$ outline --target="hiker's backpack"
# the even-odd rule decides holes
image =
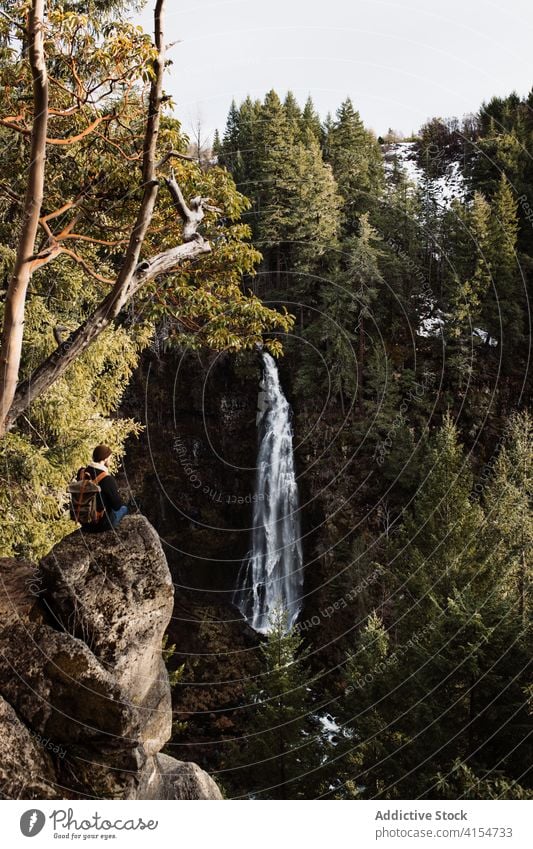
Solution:
[[[81,469],[78,475],[78,479],[67,487],[71,501],[70,512],[72,519],[82,525],[93,524],[99,523],[103,517],[104,513],[104,509],[98,510],[98,496],[101,492],[100,481],[109,473],[103,470],[93,481],[87,469]]]

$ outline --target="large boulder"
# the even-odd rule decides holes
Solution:
[[[65,538],[40,564],[45,590],[44,598],[56,622],[69,633],[82,639],[105,667],[111,670],[114,678],[142,715],[141,738],[147,752],[152,754],[160,750],[171,734],[171,699],[167,673],[161,654],[162,639],[173,611],[173,584],[159,537],[148,521],[141,515],[125,517],[117,531],[88,535],[77,531]]]
[[[219,788],[213,779],[195,763],[181,762],[165,754],[158,754],[156,758],[157,770],[159,774],[161,787],[157,798],[187,800],[195,800],[199,799],[210,800],[219,800],[223,798]]]
[[[14,623],[22,621],[43,621],[43,614],[39,602],[39,597],[42,591],[42,578],[39,567],[25,559],[7,558],[0,558],[0,629],[5,629]]]
[[[138,713],[112,675],[105,669],[82,641],[43,625],[20,623],[11,627],[0,657],[0,691],[16,710],[20,718],[38,734],[51,737],[59,742],[67,744],[82,742],[107,735],[122,738],[137,738],[139,727]]]
[[[61,798],[55,786],[55,772],[48,740],[43,746],[43,739],[31,732],[21,721],[11,706],[0,696],[0,798],[11,799]]]
[[[135,703],[142,704],[153,686],[154,678],[161,674],[161,641],[173,611],[173,584],[158,534],[142,515],[125,517],[117,530],[99,534],[86,534],[76,531],[62,540],[40,564],[45,590],[45,598],[55,618],[65,631],[84,640],[102,664],[111,668],[114,676]]]
[[[37,568],[26,561],[0,560],[0,694],[4,701],[0,713],[0,763],[7,763],[4,772],[14,778],[4,796],[13,798],[22,770],[11,765],[10,745],[30,779],[26,784],[28,798],[77,798],[89,795],[104,798],[221,798],[217,786],[198,766],[181,763],[158,753],[171,736],[172,718],[169,678],[162,658],[162,639],[173,610],[173,584],[157,533],[143,516],[126,517],[117,530],[91,536],[75,531],[56,546]]]

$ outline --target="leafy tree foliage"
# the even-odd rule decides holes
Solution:
[[[250,228],[240,220],[249,204],[224,168],[202,167],[187,156],[188,141],[176,119],[162,117],[156,152],[161,179],[178,180],[184,196],[208,198],[201,239],[209,240],[211,251],[152,278],[111,325],[37,396],[2,443],[3,503],[6,519],[1,552],[40,556],[73,526],[63,512],[65,487],[73,472],[88,459],[92,445],[105,440],[120,454],[127,435],[138,432],[138,424],[115,417],[122,393],[159,320],[165,318],[175,344],[236,350],[262,343],[265,330],[288,330],[292,318],[266,307],[242,288],[242,277],[254,275],[261,254],[250,244]],[[44,190],[30,286],[26,300],[19,380],[31,377],[40,366],[68,353],[74,336],[94,314],[117,283],[141,201],[144,134],[149,95],[154,81],[155,53],[151,38],[116,12],[127,11],[127,4],[54,4],[48,8],[43,46],[48,72],[48,120]],[[27,225],[22,211],[32,132],[32,76],[28,55],[15,39],[26,25],[26,3],[9,4],[9,16],[0,18],[3,40],[0,56],[1,103],[0,136],[6,175],[0,188],[0,318],[6,318],[6,295],[14,269],[17,238]],[[186,224],[176,210],[171,193],[161,192],[142,247],[141,265],[151,257],[160,256],[186,238]],[[266,342],[276,354],[281,348],[276,339]]]

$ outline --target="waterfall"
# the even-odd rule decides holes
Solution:
[[[291,417],[291,408],[283,393],[275,361],[268,353],[262,352],[263,376],[260,385],[258,419],[258,449],[251,543],[251,548],[242,563],[233,600],[252,628],[263,634],[268,632],[272,613],[281,608],[287,614],[287,629],[293,625],[299,613],[303,584],[303,559],[300,530],[298,489],[294,470]]]

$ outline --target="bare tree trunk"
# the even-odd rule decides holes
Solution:
[[[48,79],[44,51],[44,12],[45,0],[33,0],[27,19],[28,52],[33,81],[34,114],[31,139],[29,172],[23,209],[22,228],[18,243],[14,268],[7,291],[0,347],[0,435],[3,431],[3,424],[13,401],[17,385],[22,349],[26,296],[32,273],[32,261],[43,201],[48,117]]]
[[[210,252],[211,245],[197,233],[196,229],[203,217],[204,198],[196,197],[187,205],[174,178],[166,181],[176,207],[184,223],[182,244],[139,263],[141,248],[152,219],[159,186],[156,176],[156,152],[163,94],[163,77],[165,62],[165,47],[162,23],[165,0],[157,0],[154,13],[155,27],[155,42],[158,54],[154,64],[154,78],[151,86],[143,152],[143,195],[135,224],[130,237],[123,264],[112,290],[90,316],[45,360],[38,366],[28,379],[19,384],[12,398],[12,403],[4,418],[4,426],[0,428],[0,434],[12,428],[18,416],[38,397],[63,375],[73,361],[84,352],[115,319],[125,304],[141,286],[158,275],[172,270],[185,260]]]

